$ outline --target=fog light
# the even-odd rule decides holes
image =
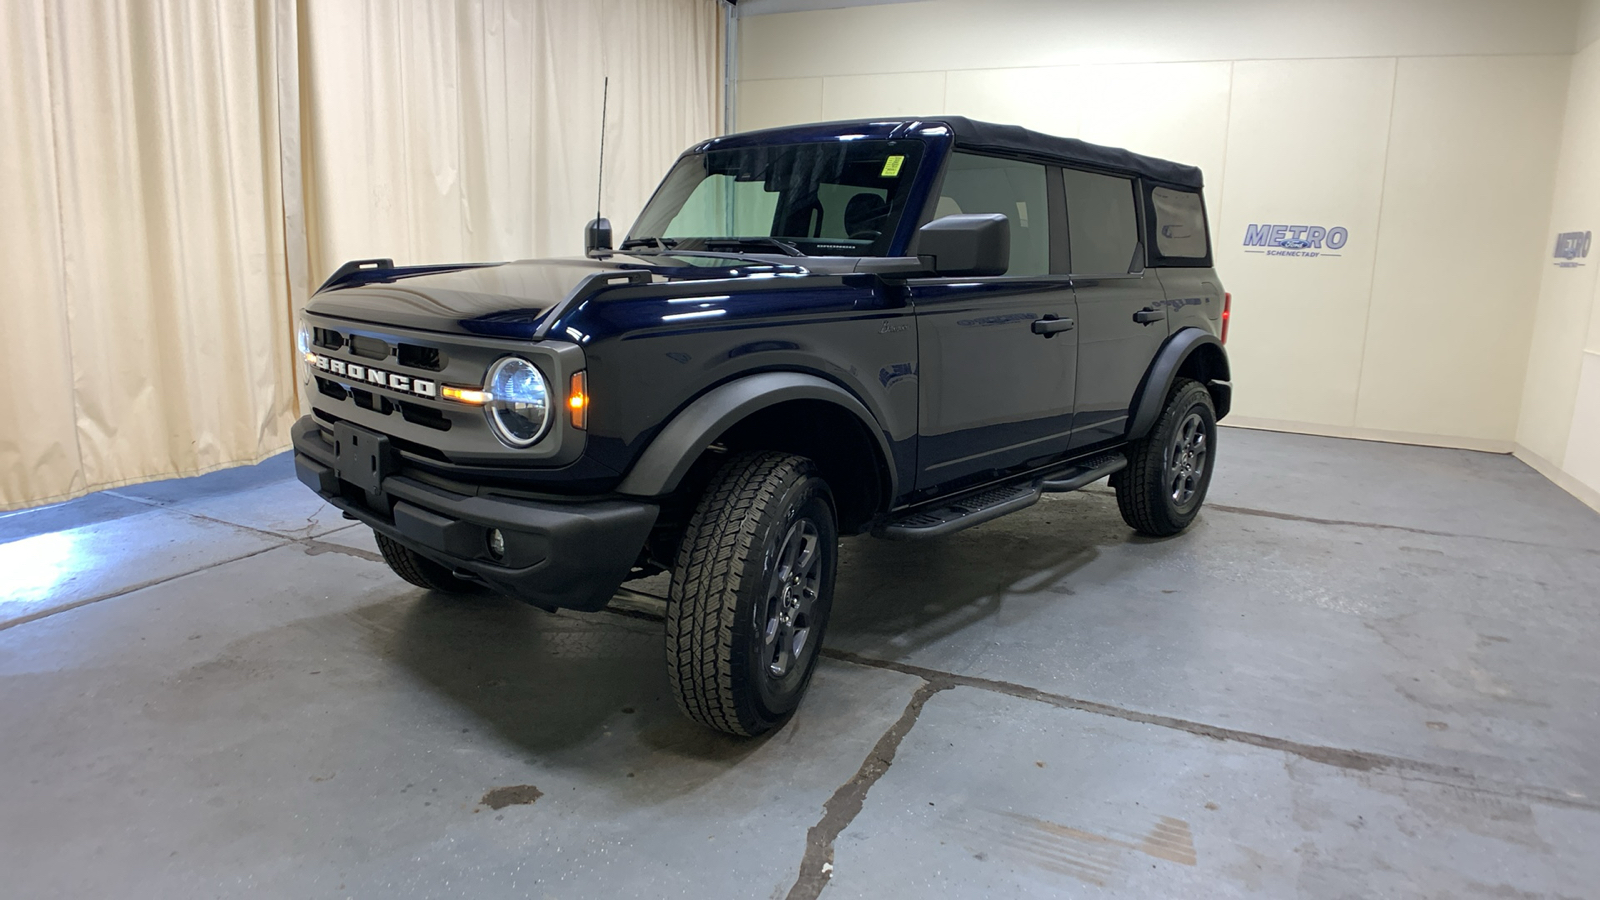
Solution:
[[[505,541],[503,533],[498,529],[490,529],[487,538],[488,548],[491,556],[497,559],[503,558],[505,551]]]

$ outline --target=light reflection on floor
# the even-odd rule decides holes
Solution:
[[[78,551],[78,535],[70,530],[43,534],[0,545],[0,605],[15,603],[35,603],[45,598],[72,575],[74,557]]]

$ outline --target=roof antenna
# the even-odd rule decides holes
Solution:
[[[611,223],[601,215],[603,191],[604,142],[608,99],[609,78],[607,75],[603,83],[602,112],[596,210],[596,217],[585,227],[585,253],[590,256],[605,255],[613,248]]]

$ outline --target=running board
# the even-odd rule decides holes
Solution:
[[[1061,473],[1062,477],[1048,477],[1039,484],[1043,492],[1068,492],[1077,490],[1127,467],[1127,459],[1124,454],[1116,453],[1094,458],[1078,465],[1075,470]]]
[[[1039,501],[1042,492],[1035,482],[994,488],[948,502],[936,508],[918,510],[901,516],[875,529],[874,535],[881,538],[903,540],[914,540],[939,537],[990,521],[1001,516],[1029,507]]]
[[[936,507],[920,509],[903,514],[874,529],[873,534],[881,538],[899,540],[916,540],[940,537],[978,525],[1034,505],[1045,492],[1063,492],[1076,490],[1125,468],[1127,464],[1126,457],[1120,453],[1106,455],[1083,462],[1031,482],[992,488],[942,503]]]

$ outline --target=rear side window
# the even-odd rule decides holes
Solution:
[[[1209,255],[1203,206],[1200,194],[1161,187],[1152,188],[1151,195],[1156,222],[1156,249],[1160,256],[1173,258],[1202,259]]]
[[[956,152],[949,159],[935,213],[939,217],[954,214],[999,213],[1006,215],[1010,223],[1011,259],[1006,275],[1041,275],[1049,272],[1049,219],[1045,169],[1043,165]]]
[[[1072,273],[1086,275],[1126,274],[1133,269],[1134,257],[1139,244],[1133,185],[1131,179],[1064,168],[1062,172],[1067,202]]]

